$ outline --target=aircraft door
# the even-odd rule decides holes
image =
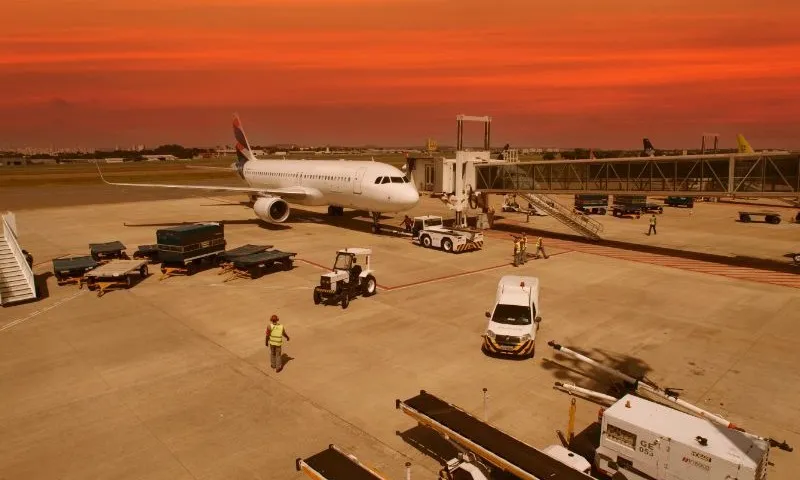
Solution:
[[[353,193],[358,194],[362,194],[362,183],[364,179],[364,175],[367,169],[366,167],[362,167],[356,171],[353,183]]]

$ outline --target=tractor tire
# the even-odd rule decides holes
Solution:
[[[322,299],[322,297],[318,290],[315,287],[313,294],[314,305],[318,305],[321,303]]]
[[[453,251],[453,244],[451,240],[447,238],[446,238],[444,239],[443,239],[441,244],[442,250],[449,253]]]
[[[420,239],[420,243],[423,247],[427,248],[431,248],[432,244],[432,242],[431,237],[427,235],[423,235]]]
[[[342,309],[346,309],[348,306],[350,301],[349,294],[344,294],[342,297],[341,303]]]
[[[377,283],[375,279],[372,275],[367,275],[364,280],[363,296],[368,297],[373,295],[377,293]]]
[[[793,255],[793,261],[798,264],[800,264],[800,253]]]

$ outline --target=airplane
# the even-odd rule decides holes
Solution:
[[[187,189],[246,193],[250,196],[255,214],[260,220],[271,223],[283,223],[290,215],[290,204],[309,206],[328,206],[328,215],[341,216],[346,208],[371,212],[372,222],[372,233],[380,233],[379,221],[381,213],[393,213],[412,209],[419,201],[420,197],[416,188],[399,169],[387,164],[372,161],[335,160],[257,160],[253,154],[238,115],[234,115],[233,128],[236,145],[237,161],[230,166],[239,177],[247,183],[248,187],[126,183],[108,182],[103,176],[98,163],[97,168],[103,182],[110,185],[121,186]]]
[[[643,138],[643,146],[644,150],[642,156],[645,157],[653,157],[656,155],[656,151],[651,142],[648,138]]]

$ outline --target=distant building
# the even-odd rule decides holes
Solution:
[[[11,158],[0,158],[0,166],[20,166],[27,165],[28,161],[21,157],[13,157]]]

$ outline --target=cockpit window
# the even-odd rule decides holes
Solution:
[[[384,177],[380,177],[376,178],[376,179],[374,183],[376,184],[380,184],[382,181]]]
[[[404,177],[391,177],[391,182],[394,183],[404,183],[403,178]]]
[[[381,183],[384,184],[390,183],[390,177],[383,177],[383,179]]]

